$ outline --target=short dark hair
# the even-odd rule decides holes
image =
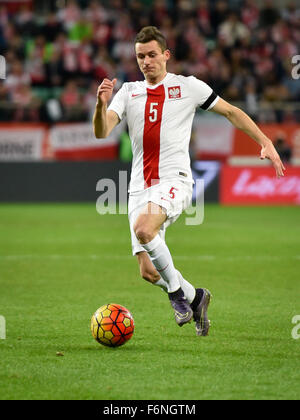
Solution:
[[[167,48],[167,43],[165,38],[163,34],[159,31],[157,27],[153,26],[147,26],[143,28],[142,28],[135,38],[135,44],[138,43],[147,43],[154,40],[158,43],[161,48],[162,52],[164,52]]]

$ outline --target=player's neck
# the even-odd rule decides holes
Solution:
[[[146,80],[147,84],[152,85],[156,85],[162,81],[167,75],[167,71],[165,71],[165,72],[158,76],[154,78],[146,78]]]

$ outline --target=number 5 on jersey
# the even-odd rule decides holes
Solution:
[[[158,106],[158,103],[152,103],[151,101],[150,105],[149,116],[149,121],[151,122],[155,122],[157,121],[158,111],[155,107]]]

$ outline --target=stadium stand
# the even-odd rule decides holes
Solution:
[[[291,77],[292,66],[291,57],[297,54],[300,41],[300,10],[292,0],[283,8],[276,8],[274,2],[266,1],[261,3],[251,0],[214,1],[200,0],[191,1],[181,0],[137,0],[83,1],[70,0],[42,2],[21,2],[21,6],[13,9],[4,1],[0,1],[0,54],[6,58],[7,79],[0,81],[0,121],[56,122],[61,121],[89,121],[94,104],[97,86],[104,77],[117,77],[120,83],[143,79],[136,65],[132,42],[137,31],[144,25],[157,25],[167,37],[173,56],[168,71],[187,75],[192,74],[208,83],[220,95],[233,103],[239,103],[257,122],[300,122],[300,108],[296,105],[300,98],[300,85],[296,90]]]

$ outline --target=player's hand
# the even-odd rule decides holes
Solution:
[[[112,81],[106,78],[102,81],[102,82],[98,88],[97,93],[97,105],[104,105],[108,103],[112,95],[113,90],[117,80],[115,77]]]
[[[284,172],[285,168],[274,146],[272,142],[271,141],[262,147],[261,151],[261,155],[260,157],[262,160],[266,158],[271,160],[275,170],[277,178],[284,176]]]

